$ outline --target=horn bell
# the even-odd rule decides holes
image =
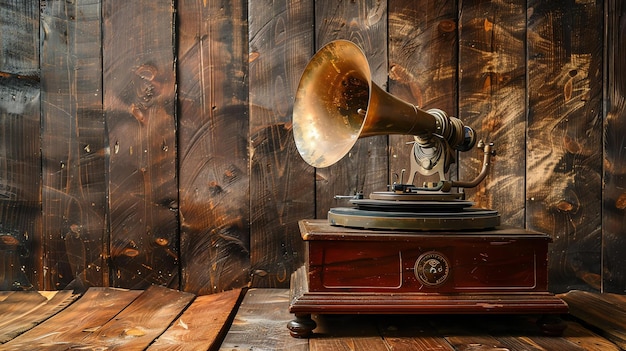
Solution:
[[[337,40],[329,43],[320,49],[311,59],[303,71],[295,97],[292,121],[293,131],[296,146],[303,159],[310,165],[320,168],[329,166],[337,162],[349,152],[359,138],[377,135],[406,134],[427,140],[434,135],[442,136],[447,139],[451,146],[460,150],[473,147],[473,135],[459,123],[451,123],[448,117],[442,111],[432,114],[389,94],[372,82],[370,69],[366,56],[356,44],[346,40]],[[467,140],[470,134],[472,140]]]

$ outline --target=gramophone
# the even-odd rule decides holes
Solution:
[[[309,165],[320,168],[335,164],[350,151],[358,139],[376,135],[402,134],[414,136],[408,175],[404,171],[384,190],[350,199],[351,207],[330,208],[327,219],[303,219],[298,224],[306,248],[304,265],[291,275],[291,294],[289,310],[296,317],[287,325],[293,337],[309,337],[316,326],[310,314],[391,314],[534,313],[550,316],[567,312],[567,305],[547,290],[547,248],[551,238],[545,234],[502,225],[496,210],[478,208],[464,197],[463,189],[474,187],[485,179],[495,150],[493,144],[478,141],[474,130],[458,119],[438,109],[423,110],[388,93],[372,82],[368,61],[362,50],[351,41],[337,40],[325,45],[311,58],[302,75],[295,98],[293,113],[293,133],[298,152]],[[446,179],[446,175],[458,152],[466,152],[475,148],[482,150],[483,167],[474,180],[464,181]],[[541,320],[542,331],[547,334],[558,334],[564,329],[559,325]],[[417,173],[426,176],[439,176],[439,181],[415,185]]]

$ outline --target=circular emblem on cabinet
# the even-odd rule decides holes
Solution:
[[[443,254],[435,251],[430,251],[421,255],[417,260],[414,267],[414,272],[417,279],[423,284],[429,286],[437,286],[443,284],[449,276],[449,262]]]

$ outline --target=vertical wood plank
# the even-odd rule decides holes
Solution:
[[[105,131],[102,102],[101,19],[100,0],[83,0],[71,3],[63,1],[47,1],[42,9],[42,24],[45,29],[41,51],[42,99],[43,214],[43,223],[48,271],[46,285],[47,289],[61,289],[70,287],[108,286],[108,268],[106,264],[105,215],[106,204]]]
[[[26,1],[2,0],[0,3],[0,72],[36,78],[39,76],[39,3],[36,1]]]
[[[385,91],[387,86],[387,1],[368,0],[364,1],[336,1],[322,0],[315,3],[316,48],[321,48],[324,44],[337,39],[344,39],[352,41],[361,47],[368,59],[372,75],[372,80]],[[316,169],[316,218],[326,218],[329,209],[338,205],[346,205],[333,199],[334,195],[353,195],[358,192],[363,192],[366,196],[373,191],[380,191],[385,190],[388,183],[388,167],[387,136],[376,136],[359,140],[348,155],[331,167]]]
[[[177,209],[178,197],[176,173],[176,125],[174,117],[175,99],[175,78],[173,60],[173,9],[171,0],[145,2],[103,1],[104,31],[103,35],[104,105],[108,134],[110,156],[109,169],[110,243],[113,286],[132,288],[144,288],[153,283],[173,287],[178,287],[178,232]]]
[[[3,243],[0,247],[1,260],[0,275],[1,279],[0,288],[14,290],[31,289],[42,289],[44,276],[43,251],[41,228],[41,170],[40,116],[39,51],[39,10],[38,1],[22,2],[10,0],[0,0],[0,233]]]
[[[389,92],[399,98],[418,106],[422,109],[438,108],[444,111],[450,116],[455,116],[457,109],[456,93],[458,49],[456,1],[451,0],[441,1],[433,0],[423,1],[389,0]],[[389,139],[390,147],[390,174],[401,174],[402,169],[409,170],[412,153],[412,146],[406,144],[415,140],[412,136],[403,136],[391,135]],[[438,177],[425,177],[418,174],[420,181],[439,181]]]
[[[250,252],[250,227],[248,131],[248,105],[247,8],[243,0],[224,3],[220,1],[181,0],[177,2],[178,26],[179,118],[179,158],[182,274],[184,290],[200,294],[205,294],[245,286],[249,278]]]
[[[623,149],[626,139],[626,44],[624,40],[626,36],[626,5],[623,1],[613,0],[607,0],[607,24],[606,53],[607,75],[605,80],[607,109],[604,125],[604,185],[602,207],[603,219],[602,223],[603,235],[603,292],[626,293],[626,239],[626,172],[626,154]]]
[[[304,246],[298,228],[298,220],[314,217],[314,168],[306,164],[298,154],[291,130],[291,119],[293,108],[293,101],[301,73],[313,52],[313,2],[296,2],[284,1],[249,1],[249,16],[250,58],[250,154],[251,170],[250,185],[251,193],[250,206],[252,287],[288,287],[290,275],[303,263]]]
[[[527,150],[527,222],[529,228],[550,234],[555,241],[550,248],[549,270],[551,290],[559,292],[574,289],[601,289],[601,204],[602,184],[601,180],[602,158],[602,56],[603,4],[594,1],[528,1],[528,82],[529,104]]]
[[[494,143],[497,155],[493,161],[487,178],[476,187],[467,190],[468,198],[474,201],[478,207],[491,208],[499,211],[502,223],[510,225],[524,226],[525,174],[525,157],[526,73],[525,50],[526,9],[524,0],[494,1],[462,1],[460,6],[459,63],[459,117],[476,131],[478,139]],[[460,154],[459,171],[459,179],[471,180],[478,174],[482,166],[482,154],[478,149]]]

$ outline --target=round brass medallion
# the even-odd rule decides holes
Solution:
[[[443,254],[435,251],[430,251],[421,255],[417,260],[414,267],[414,271],[417,279],[423,284],[429,286],[437,286],[443,284],[449,276],[449,262]]]

